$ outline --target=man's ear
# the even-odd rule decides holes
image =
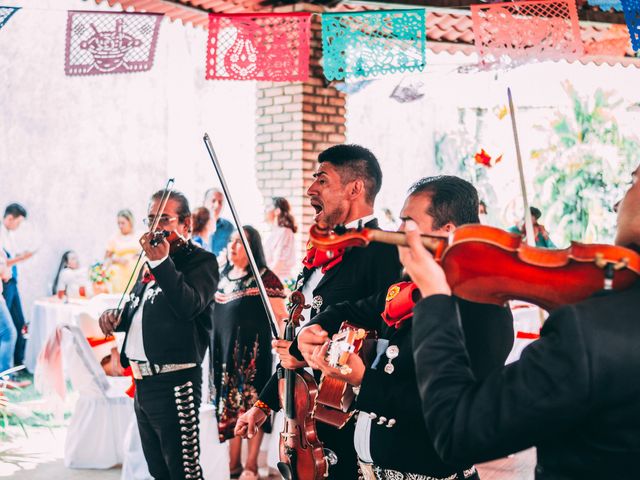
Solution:
[[[348,192],[350,197],[354,199],[364,194],[365,187],[364,182],[364,181],[360,179],[355,179],[357,180],[352,181]]]
[[[184,220],[183,224],[185,228],[185,232],[187,233],[191,233],[192,231],[192,219],[191,214],[184,219]]]
[[[449,233],[453,231],[456,227],[453,223],[449,222],[443,226],[441,230],[442,230],[447,233]]]

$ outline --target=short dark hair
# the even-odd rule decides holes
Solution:
[[[11,203],[5,208],[4,217],[6,217],[10,215],[14,217],[27,217],[27,212],[25,208],[21,204],[15,203]]]
[[[178,209],[177,213],[179,218],[179,223],[184,223],[184,220],[191,215],[189,203],[185,195],[178,191],[170,191],[169,199],[176,201],[178,204]],[[165,193],[165,190],[159,190],[153,194],[151,198],[151,202],[161,199]]]
[[[471,183],[456,176],[440,175],[441,176],[424,177],[413,184],[408,191],[409,196],[428,193],[431,197],[431,204],[427,212],[434,219],[433,228],[438,229],[449,223],[458,226],[471,223],[479,223],[478,208],[479,203],[477,190]]]
[[[343,184],[357,179],[363,179],[365,186],[366,202],[372,206],[380,190],[382,182],[382,172],[378,161],[374,154],[366,148],[358,145],[350,144],[343,145],[336,145],[325,150],[318,155],[318,163],[328,162],[337,167],[338,167],[341,180]]]
[[[538,220],[541,218],[542,212],[537,208],[533,206],[530,206],[530,212],[531,216]]]

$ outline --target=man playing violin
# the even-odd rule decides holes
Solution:
[[[314,223],[325,225],[345,224],[352,227],[363,226],[377,229],[378,223],[373,215],[375,198],[381,188],[382,174],[377,158],[368,149],[355,145],[337,145],[326,150],[320,154],[314,180],[307,192],[311,205],[316,212]],[[353,249],[330,256],[315,251],[309,243],[303,270],[298,279],[296,288],[301,290],[311,308],[303,311],[306,322],[328,306],[345,300],[362,298],[387,287],[396,279],[401,269],[396,250],[389,245],[373,244],[366,248]],[[357,478],[357,462],[352,440],[353,436],[353,421],[340,429],[316,421],[319,438],[325,447],[334,452],[338,458],[338,463],[329,469],[329,478],[340,480]],[[277,377],[274,375],[261,394],[259,402],[237,421],[236,435],[251,436],[267,417],[266,413],[280,408],[277,389]],[[275,340],[273,344],[284,368],[300,368],[306,366],[305,362],[294,359],[289,353],[290,342]]]
[[[218,281],[216,256],[198,247],[188,240],[177,250],[164,238],[148,232],[141,237],[140,242],[147,258],[148,272],[140,275],[122,311],[106,310],[99,319],[100,327],[106,336],[115,331],[126,331],[121,357],[122,366],[131,366],[136,386],[134,406],[143,449],[151,475],[157,479],[202,479],[199,457],[198,412],[201,401],[202,361],[208,345],[212,327],[213,297]],[[188,201],[181,193],[171,191],[163,211],[159,211],[165,191],[159,191],[152,196],[148,211],[148,221],[151,226],[158,214],[157,231],[169,232],[171,237],[188,239],[191,227],[191,218]]]
[[[416,371],[412,356],[411,332],[414,327],[411,312],[418,290],[411,282],[400,282],[365,299],[337,304],[316,316],[308,327],[302,330],[297,339],[299,350],[310,365],[323,371],[326,375],[344,380],[354,386],[357,393],[355,408],[359,410],[354,439],[362,475],[366,480],[385,479],[452,479],[478,478],[472,463],[443,463],[433,448],[430,435],[421,417],[421,404],[415,377]],[[444,238],[459,225],[478,222],[478,198],[476,190],[469,182],[453,176],[425,177],[412,186],[401,212],[401,232],[410,223],[417,223],[423,233]],[[462,324],[471,357],[471,372],[480,379],[492,370],[502,366],[513,344],[512,316],[507,308],[461,301]],[[358,355],[349,354],[346,369],[331,367],[326,360],[328,333],[345,320],[378,332],[375,360],[368,367]]]
[[[423,413],[437,452],[446,462],[465,463],[492,460],[533,446],[537,447],[536,479],[638,479],[638,452],[640,448],[640,384],[638,377],[640,359],[640,280],[625,290],[605,292],[575,304],[563,306],[552,312],[542,328],[540,339],[525,348],[519,360],[493,372],[483,379],[475,377],[469,367],[470,351],[465,347],[456,304],[443,271],[419,242],[419,228],[407,225],[409,246],[400,248],[401,259],[420,291],[423,298],[414,309],[413,349]],[[633,182],[619,206],[616,244],[637,250],[640,243],[640,170],[636,169],[632,175]]]

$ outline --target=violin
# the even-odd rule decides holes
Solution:
[[[502,305],[509,300],[520,300],[535,304],[549,312],[563,305],[579,302],[603,290],[623,290],[631,286],[640,276],[640,255],[634,251],[625,247],[602,244],[585,244],[573,241],[567,249],[548,249],[531,246],[523,242],[521,236],[493,227],[476,224],[459,226],[446,238],[422,235],[422,243],[434,256],[444,270],[453,294],[469,301]],[[362,228],[358,229],[347,229],[337,226],[333,231],[313,225],[310,232],[311,241],[319,250],[331,250],[350,247],[366,247],[371,241],[407,246],[405,233]]]
[[[161,231],[153,232],[153,236],[149,242],[152,246],[156,246],[166,239],[170,246],[169,255],[173,257],[176,253],[188,250],[190,246],[189,242],[181,235],[175,231],[169,231],[163,230]]]
[[[298,370],[286,369],[280,366],[278,372],[279,383],[278,387],[280,399],[285,415],[285,423],[284,428],[280,435],[279,449],[280,453],[279,471],[286,480],[319,480],[327,477],[329,464],[336,462],[329,456],[325,456],[325,452],[318,437],[313,412],[318,392],[317,385],[312,375],[302,369]],[[300,291],[295,291],[291,294],[290,301],[291,305],[284,336],[285,340],[292,341],[295,335],[295,328],[299,323],[302,311],[305,307],[304,295]]]

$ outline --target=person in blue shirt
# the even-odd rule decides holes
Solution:
[[[211,235],[209,241],[209,250],[218,257],[226,248],[235,229],[232,223],[227,219],[219,217],[224,205],[224,197],[222,191],[216,188],[211,188],[205,193],[204,204],[210,210],[215,229]]]
[[[23,329],[25,325],[25,320],[18,288],[17,279],[18,275],[17,264],[29,259],[33,256],[34,252],[28,251],[20,253],[16,251],[16,246],[13,242],[13,232],[17,230],[27,215],[26,209],[21,205],[16,203],[12,203],[6,207],[3,219],[0,225],[0,246],[3,250],[7,258],[7,266],[10,267],[11,275],[7,279],[3,279],[3,289],[2,293],[11,316],[17,333],[14,354],[14,365],[23,365],[25,345],[25,339],[23,333]]]
[[[538,208],[531,206],[530,209],[535,237],[535,243],[536,247],[547,248],[552,249],[557,248],[556,246],[550,238],[549,234],[543,225],[539,223],[542,213]],[[526,237],[525,222],[523,221],[509,228],[508,232],[522,235],[523,239]]]

